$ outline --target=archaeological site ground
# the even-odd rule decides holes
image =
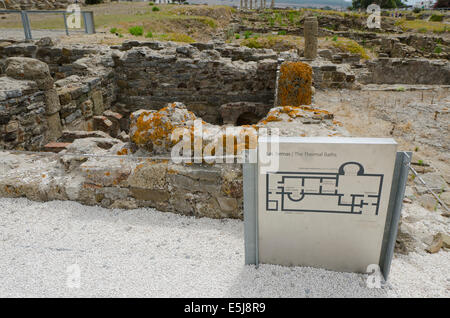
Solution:
[[[106,1],[102,4],[81,6],[82,10],[93,11],[96,34],[85,34],[83,27],[66,32],[61,13],[29,14],[33,39],[25,40],[20,13],[0,13],[0,250],[0,297],[89,296],[222,297],[449,297],[450,197],[450,11],[417,10],[382,11],[380,29],[367,27],[367,12],[312,9],[270,8],[270,2],[246,1],[248,8],[213,5],[188,5]],[[332,272],[316,268],[261,265],[258,269],[244,265],[244,185],[242,157],[255,148],[259,132],[276,131],[283,137],[369,137],[392,138],[398,143],[398,151],[412,152],[411,167],[407,182],[389,281],[380,288],[367,288],[365,274]],[[8,0],[4,6],[10,10],[64,10],[72,1],[32,1]],[[81,267],[81,287],[66,287],[67,268],[74,264]],[[186,135],[193,146],[185,146]]]

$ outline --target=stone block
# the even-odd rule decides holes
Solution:
[[[48,116],[47,117],[48,128],[47,135],[47,140],[51,141],[55,141],[56,140],[62,136],[62,128],[59,113],[55,113],[55,114]]]
[[[60,111],[61,107],[60,100],[58,96],[57,92],[55,89],[51,89],[44,92],[45,97],[46,113],[47,115],[51,115]]]
[[[104,113],[104,108],[103,97],[101,91],[97,90],[95,91],[93,91],[91,96],[94,106],[93,111],[95,116],[102,115],[103,111]]]

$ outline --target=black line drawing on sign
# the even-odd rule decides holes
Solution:
[[[321,172],[275,172],[266,174],[266,211],[297,212],[336,213],[367,215],[378,215],[384,174],[365,174],[363,166],[357,162],[346,162],[340,166],[337,173]]]

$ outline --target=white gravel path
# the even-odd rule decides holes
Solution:
[[[236,220],[225,220],[197,219],[156,211],[152,209],[122,210],[109,210],[98,207],[89,207],[73,202],[58,202],[38,203],[23,199],[0,199],[0,297],[226,297],[388,297],[392,296],[449,297],[449,276],[450,252],[442,251],[435,255],[411,254],[394,259],[390,282],[384,289],[370,289],[365,286],[366,275],[334,272],[319,269],[263,265],[258,269],[244,265],[243,232],[243,222]],[[66,269],[73,264],[78,264],[81,270],[81,288],[68,288]]]

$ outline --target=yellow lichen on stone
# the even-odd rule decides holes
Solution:
[[[308,64],[300,62],[284,62],[280,68],[280,74],[278,82],[278,105],[283,106],[290,105],[294,106],[309,105],[312,101],[312,68]]]

